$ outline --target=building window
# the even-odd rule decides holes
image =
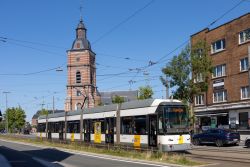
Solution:
[[[250,28],[247,29],[239,33],[239,44],[246,43],[244,42],[250,41]]]
[[[77,57],[76,60],[76,62],[79,62],[80,61],[80,57]]]
[[[199,83],[204,81],[202,73],[198,73],[195,77],[194,79],[194,83]]]
[[[81,103],[77,103],[76,108],[76,110],[81,110],[81,105],[82,107]]]
[[[224,63],[223,65],[219,65],[215,67],[214,67],[212,76],[213,78],[225,76],[226,74],[226,66]]]
[[[245,86],[247,87],[241,87],[241,99],[248,99],[250,97],[249,94],[249,86]]]
[[[195,96],[195,104],[196,106],[200,105],[204,105],[204,95],[202,94],[200,95]]]
[[[77,47],[79,50],[80,46],[80,43],[77,43],[76,45],[76,49]]]
[[[77,90],[76,95],[77,96],[81,96],[82,94],[80,90]]]
[[[211,48],[211,52],[212,54],[223,50],[225,49],[225,39],[222,39],[217,41],[213,43],[212,42]]]
[[[242,129],[247,129],[249,127],[248,122],[248,112],[241,112],[243,113],[239,113],[239,128]]]
[[[78,71],[76,73],[76,83],[81,83],[81,73],[82,72]]]
[[[247,71],[249,66],[248,62],[248,58],[247,57],[240,60],[240,71]]]
[[[213,102],[215,103],[226,102],[227,100],[227,91],[225,90],[221,90],[223,91],[214,92],[213,95]]]

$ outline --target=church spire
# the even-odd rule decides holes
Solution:
[[[81,17],[76,29],[76,38],[73,43],[72,48],[72,50],[84,49],[91,50],[90,44],[88,40],[87,41],[86,33],[87,29],[86,29],[84,24],[83,21],[82,17]]]

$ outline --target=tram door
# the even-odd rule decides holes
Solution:
[[[148,127],[149,131],[147,132],[149,132],[148,141],[149,146],[154,147],[158,146],[157,145],[157,115],[149,115],[148,120]]]
[[[105,125],[104,123],[105,127],[105,142],[108,143],[114,143],[114,118],[106,118],[105,121]]]
[[[84,141],[86,142],[90,142],[91,131],[90,127],[91,129],[91,121],[89,120],[84,120],[83,126],[84,132]]]

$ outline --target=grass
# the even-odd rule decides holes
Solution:
[[[121,157],[126,158],[136,159],[143,160],[158,162],[164,163],[168,163],[181,165],[190,166],[203,165],[203,163],[199,162],[192,161],[192,160],[185,157],[186,156],[182,154],[172,153],[164,153],[148,151],[132,150],[128,150],[122,149],[118,147],[110,149],[106,148],[98,148],[90,145],[86,145],[80,144],[76,142],[72,142],[67,144],[63,143],[56,142],[44,140],[39,139],[19,138],[12,136],[0,135],[1,140],[2,139],[21,142],[34,144],[44,146],[58,148],[62,148],[72,150],[88,152],[93,153],[109,155]]]

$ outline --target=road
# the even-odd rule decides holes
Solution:
[[[15,143],[7,141],[0,140],[0,153],[8,159],[12,167],[38,167],[42,166],[49,167],[60,167],[64,166],[69,167],[95,167],[99,166],[106,167],[130,167],[134,166],[138,167],[169,166],[173,166],[175,165],[150,164],[147,162],[129,160],[116,158],[108,156],[104,156],[87,153],[76,153],[45,147],[32,146],[27,144]],[[198,146],[187,152],[186,156],[195,160],[210,163],[208,166],[219,167],[249,167],[250,159],[250,149],[244,148],[243,146],[231,147],[224,147],[218,148],[214,146]]]
[[[246,148],[242,145],[238,146],[233,146],[217,147],[213,145],[204,146],[206,145],[202,146],[196,146],[191,150],[187,151],[188,154],[186,156],[191,158],[195,160],[211,163],[214,164],[211,166],[216,167],[249,167],[250,161],[250,149]]]
[[[42,166],[49,167],[63,167],[61,166],[70,167],[95,167],[99,166],[106,167],[135,167],[133,166],[140,167],[162,167],[166,165],[152,164],[145,162],[120,159],[113,158],[111,157],[94,155],[90,154],[77,154],[61,151],[56,149],[46,148],[42,148],[40,147],[17,143],[8,142],[6,141],[0,140],[0,153],[10,162],[11,166],[16,167],[38,167]]]

